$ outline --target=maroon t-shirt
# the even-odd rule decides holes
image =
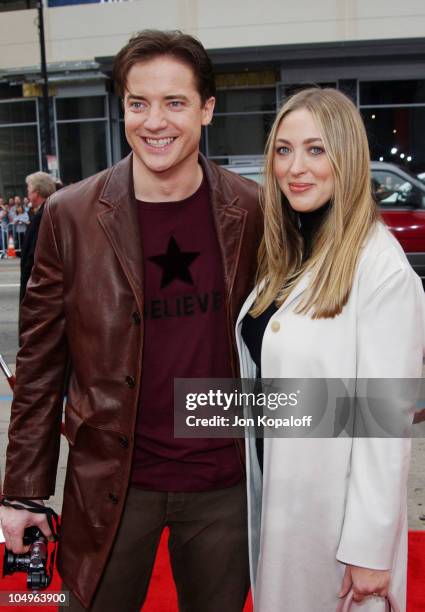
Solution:
[[[223,266],[210,205],[206,180],[191,197],[178,202],[150,203],[138,201],[144,263],[144,347],[140,402],[136,430],[132,477],[132,484],[142,489],[164,491],[205,491],[232,486],[242,479],[242,469],[235,444],[229,439],[174,439],[173,394],[174,378],[232,378],[226,316]]]

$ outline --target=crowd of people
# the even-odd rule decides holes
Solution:
[[[9,240],[10,236],[13,238],[16,251],[21,252],[25,234],[39,207],[37,201],[38,189],[40,185],[43,192],[47,189],[49,195],[62,186],[61,181],[54,181],[47,173],[35,173],[26,177],[26,184],[27,196],[23,197],[19,195],[4,197],[0,196],[0,258],[6,257]],[[30,181],[31,177],[37,183],[32,185],[33,189],[30,189]]]
[[[19,250],[21,249],[22,241],[31,218],[34,213],[33,208],[27,197],[21,198],[18,194],[7,199],[0,197],[0,220],[1,224],[0,247],[0,257],[5,257],[8,243],[9,236],[13,236],[15,247]]]

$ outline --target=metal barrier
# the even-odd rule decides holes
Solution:
[[[19,254],[21,251],[23,242],[26,231],[28,226],[26,226],[24,231],[18,231],[16,224],[10,223],[6,226],[1,223],[0,230],[0,258],[7,258],[8,241],[10,236],[12,236],[14,241],[15,249]]]
[[[8,227],[1,224],[0,227],[0,258],[5,258],[7,255],[7,251],[8,231]]]

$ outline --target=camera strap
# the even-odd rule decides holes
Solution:
[[[32,500],[24,499],[20,500],[21,503],[15,501],[11,502],[6,498],[2,498],[1,503],[3,506],[12,508],[18,510],[26,510],[33,513],[41,514],[45,514],[54,539],[54,547],[50,557],[48,571],[48,582],[47,586],[49,586],[53,576],[58,538],[59,540],[59,518],[57,513],[51,508],[37,503]]]
[[[56,542],[59,537],[59,519],[57,513],[51,508],[27,499],[22,499],[21,503],[17,502],[10,502],[8,498],[3,498],[2,505],[6,507],[10,507],[17,510],[26,510],[33,513],[41,514],[45,514],[51,531]]]

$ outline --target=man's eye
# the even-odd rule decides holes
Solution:
[[[144,105],[142,102],[137,101],[133,101],[129,103],[129,107],[133,110],[138,110],[142,109]]]
[[[277,147],[276,152],[280,155],[287,155],[290,153],[290,149],[286,146],[279,146],[281,147]]]
[[[178,100],[173,100],[170,102],[170,106],[173,108],[179,108],[184,105],[183,104],[182,101]]]

